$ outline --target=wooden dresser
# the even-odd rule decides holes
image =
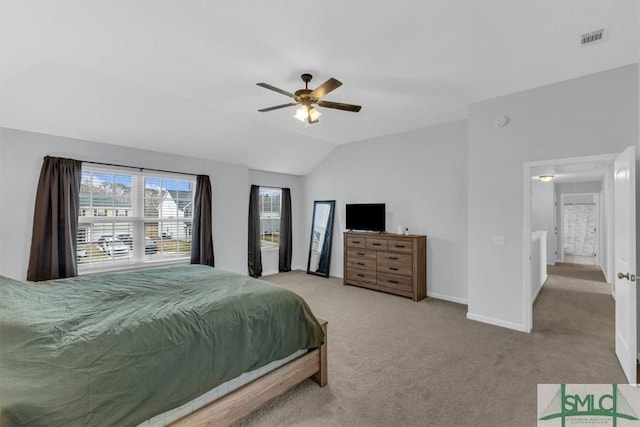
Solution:
[[[416,301],[426,298],[426,242],[427,236],[415,235],[380,234],[344,232],[344,273],[343,284],[359,286],[412,298]]]

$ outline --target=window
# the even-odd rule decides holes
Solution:
[[[264,187],[260,187],[259,192],[260,224],[261,249],[271,249],[279,247],[280,231],[281,194],[281,189],[277,189]]]
[[[179,175],[162,174],[158,176],[152,173],[97,167],[86,163],[83,167],[80,197],[80,210],[77,239],[78,247],[77,257],[80,272],[101,269],[109,270],[135,264],[159,263],[190,258],[193,201],[195,180]]]

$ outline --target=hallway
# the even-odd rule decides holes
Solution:
[[[558,263],[554,266],[549,266],[548,271],[549,275],[534,305],[533,332],[564,337],[567,342],[576,340],[582,343],[588,342],[590,349],[588,355],[591,360],[609,366],[616,365],[614,325],[615,319],[615,303],[610,293],[610,285],[606,283],[601,270],[596,266]]]

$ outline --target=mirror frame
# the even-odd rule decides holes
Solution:
[[[310,236],[308,260],[307,267],[307,274],[317,275],[323,277],[329,277],[333,236],[333,227],[335,216],[335,200],[315,200],[314,203],[314,207],[312,216],[311,227],[311,232]],[[330,213],[330,227],[327,231],[330,235],[329,242],[327,250],[328,250],[327,271],[324,273],[310,270],[311,256],[312,252],[313,234],[314,227],[315,223],[316,209],[319,204],[328,204],[331,210]]]

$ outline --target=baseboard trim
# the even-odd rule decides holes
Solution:
[[[263,271],[262,275],[265,276],[278,274],[281,273],[277,270],[271,270],[269,271]],[[292,266],[291,271],[299,271],[306,272],[306,266],[305,268],[299,267],[293,267]]]
[[[467,299],[459,298],[437,293],[432,293],[428,292],[426,297],[452,302],[465,305],[469,305]]]
[[[532,332],[526,329],[524,325],[484,316],[475,314],[468,312],[466,317],[470,320],[476,321],[489,324],[496,326],[528,333]]]

